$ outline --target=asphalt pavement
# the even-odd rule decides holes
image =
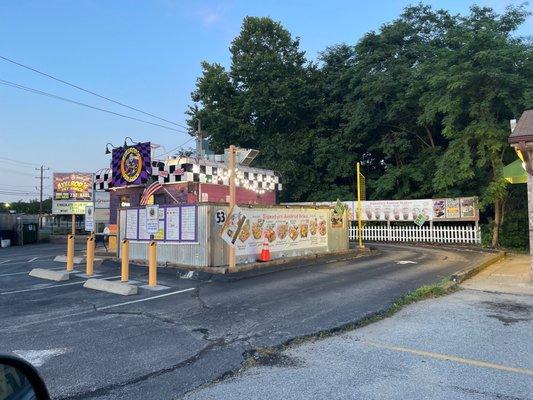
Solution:
[[[173,269],[159,269],[159,283],[168,288],[157,292],[141,289],[138,295],[125,297],[82,288],[85,278],[74,275],[69,282],[48,282],[26,276],[32,267],[49,268],[63,268],[62,264],[51,262],[54,255],[64,252],[64,245],[40,245],[0,250],[0,352],[19,354],[36,364],[55,399],[173,399],[240,370],[247,352],[258,347],[279,345],[296,337],[331,330],[387,308],[399,297],[424,284],[436,282],[486,255],[480,252],[456,249],[441,249],[399,245],[377,245],[377,254],[355,260],[317,264],[231,282],[202,282],[178,279]],[[104,279],[119,280],[119,264],[107,262],[94,271]],[[132,268],[130,277],[141,284],[147,281],[146,267]],[[83,266],[76,266],[81,274]]]
[[[446,297],[423,301],[409,306],[392,317],[347,333],[293,347],[286,351],[268,356],[269,364],[253,367],[230,379],[194,391],[185,396],[186,400],[251,399],[266,400],[275,399],[298,400],[325,399],[393,399],[397,400],[448,399],[474,400],[479,399],[524,400],[533,399],[533,297],[492,293],[470,290],[462,290]]]

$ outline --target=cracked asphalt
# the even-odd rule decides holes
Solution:
[[[177,399],[202,386],[232,375],[241,368],[247,354],[256,348],[279,345],[300,336],[331,330],[387,308],[399,297],[424,284],[436,282],[486,255],[478,251],[401,245],[379,245],[373,246],[379,251],[374,255],[354,260],[311,265],[231,282],[202,282],[178,279],[173,269],[159,269],[159,283],[169,289],[154,292],[140,289],[138,295],[125,297],[82,288],[83,278],[74,276],[68,284],[47,282],[25,275],[32,267],[61,268],[62,264],[50,260],[64,249],[55,245],[41,245],[4,249],[0,253],[0,353],[31,354],[55,399]],[[94,271],[108,279],[119,279],[119,266],[114,263],[105,263]],[[146,268],[133,267],[129,278],[144,283],[147,279]],[[83,266],[77,266],[77,270],[83,273]],[[397,261],[414,261],[401,264]]]

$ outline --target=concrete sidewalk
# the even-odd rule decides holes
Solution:
[[[484,291],[493,292],[516,294],[533,295],[533,284],[530,271],[531,265],[530,256],[521,254],[511,254],[506,255],[506,258],[490,266],[469,280],[465,281],[461,286],[465,288]]]

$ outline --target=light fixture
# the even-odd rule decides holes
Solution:
[[[111,145],[112,149],[118,148],[111,143],[108,143],[106,144],[105,153],[106,155],[111,153],[110,149],[109,151],[109,145],[110,147]]]
[[[129,139],[133,145],[137,144],[130,138],[132,137],[127,137],[124,139],[124,143],[123,147],[128,147],[127,144],[127,139]]]

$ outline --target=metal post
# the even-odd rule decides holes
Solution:
[[[74,235],[70,234],[67,237],[67,271],[72,271],[74,268]]]
[[[149,243],[149,276],[148,283],[150,287],[154,287],[157,286],[157,244],[154,240]]]
[[[75,214],[72,214],[71,219],[71,223],[72,225],[71,230],[71,234],[74,235],[75,235],[75,228],[76,218]]]
[[[129,279],[129,242],[126,238],[122,241],[121,254],[121,281],[126,283]]]
[[[88,276],[92,276],[94,271],[94,260],[95,242],[94,237],[95,236],[91,235],[87,238],[87,246],[86,267],[86,275]]]
[[[230,201],[229,205],[231,210],[235,205],[236,201],[236,189],[235,184],[236,174],[235,170],[236,158],[236,148],[234,145],[230,145],[229,150],[229,161],[228,159],[229,167],[229,171],[230,175],[229,180]],[[236,263],[235,248],[230,245],[228,255],[228,261],[229,271],[231,272],[235,271]]]
[[[357,183],[357,215],[358,221],[359,243],[359,248],[364,248],[364,246],[362,240],[362,228],[361,197],[360,176],[360,163],[358,162],[356,163]]]

